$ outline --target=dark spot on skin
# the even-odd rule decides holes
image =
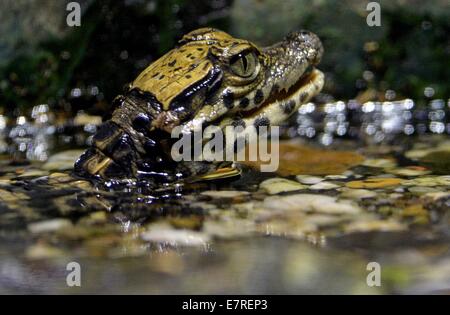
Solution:
[[[97,142],[102,142],[108,139],[117,137],[119,129],[119,126],[114,123],[110,121],[108,121],[101,126],[95,135],[93,139],[94,143]]]
[[[158,72],[154,74],[151,78],[153,78],[157,77],[160,73]]]
[[[173,60],[172,62],[168,63],[168,66],[172,67],[176,64],[177,60]]]
[[[150,119],[146,114],[142,113],[138,115],[135,118],[132,123],[134,129],[140,132],[143,132],[147,130],[147,129],[150,125],[151,120]]]
[[[294,109],[296,104],[294,100],[290,100],[290,101],[281,104],[282,109],[285,114],[291,114]]]
[[[182,67],[178,67],[174,69],[174,72],[176,72],[182,69]]]
[[[188,118],[194,112],[192,107],[194,96],[203,97],[207,98],[209,91],[213,87],[214,89],[214,82],[220,82],[219,78],[223,75],[219,67],[217,67],[210,70],[206,76],[197,80],[194,84],[190,85],[173,99],[169,106],[169,109],[175,111],[179,119],[183,120]]]
[[[108,178],[121,178],[128,177],[131,175],[131,171],[129,166],[129,164],[127,168],[124,167],[124,165],[119,165],[113,161],[112,161],[104,171],[103,170],[103,175]]]
[[[224,105],[229,109],[233,107],[234,97],[234,93],[228,91],[224,93],[223,98]]]
[[[197,58],[195,56],[191,56],[190,58],[191,60],[195,60]]]
[[[279,90],[279,86],[278,84],[274,84],[272,87],[271,92],[271,94],[277,93]]]
[[[187,50],[185,49],[180,49],[180,52],[183,53]]]
[[[144,147],[144,148],[147,153],[151,153],[153,150],[154,152],[154,150],[156,146],[156,142],[154,140],[150,139],[149,139],[145,142]]]
[[[270,120],[266,117],[260,117],[255,120],[254,125],[258,132],[258,128],[261,127],[266,126],[266,127],[270,126]]]
[[[192,53],[188,53],[190,54],[186,55],[187,58],[190,58],[192,55]]]
[[[235,119],[237,120],[232,120],[234,121],[230,124],[234,127],[238,127],[239,126],[245,128],[246,128],[246,124],[244,120],[240,119]]]
[[[209,66],[209,65],[207,62],[203,67],[203,69],[201,70],[205,71]]]
[[[256,91],[254,101],[255,104],[258,105],[262,102],[263,102],[264,98],[264,94],[262,90],[260,90],[260,89]]]
[[[162,80],[165,76],[166,75],[161,75],[159,78],[159,80]]]
[[[130,92],[126,94],[126,98],[128,98],[134,103],[146,102],[147,104],[157,111],[161,111],[162,105],[156,98],[152,93],[146,91],[146,92],[140,90],[136,88],[135,88],[130,91]]]
[[[308,97],[308,93],[304,92],[300,95],[299,99],[302,104]]]
[[[203,51],[203,48],[197,48],[198,51]]]
[[[192,78],[192,76],[188,74],[189,75],[184,76],[188,79]]]
[[[111,149],[111,152],[107,152],[107,155],[111,156],[117,164],[124,166],[129,166],[130,162],[135,160],[135,148],[133,142],[128,134],[123,134],[121,138],[117,141]]]
[[[248,98],[247,97],[243,97],[245,98],[242,98],[239,104],[239,105],[241,108],[245,108],[248,107],[250,102]]]

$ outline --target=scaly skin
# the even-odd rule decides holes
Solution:
[[[219,163],[197,162],[174,162],[169,155],[171,145],[170,132],[179,125],[185,134],[197,129],[212,124],[224,127],[228,125],[238,126],[276,126],[282,123],[303,104],[307,102],[322,89],[324,81],[323,73],[313,67],[319,63],[323,53],[323,47],[318,37],[310,32],[304,31],[290,33],[284,40],[270,47],[260,49],[249,41],[234,38],[225,32],[209,28],[203,28],[185,35],[177,46],[145,69],[130,85],[126,93],[115,100],[116,107],[110,121],[106,122],[94,138],[94,145],[76,162],[75,171],[78,175],[105,178],[128,178],[155,177],[167,181],[210,172],[218,167]]]

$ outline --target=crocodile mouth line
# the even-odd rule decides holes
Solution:
[[[290,102],[294,102],[293,110],[305,103],[315,96],[322,90],[324,83],[324,74],[319,70],[315,68],[311,68],[310,70],[301,75],[297,81],[287,89],[283,89],[273,94],[267,99],[257,108],[243,113],[242,117],[249,117],[262,112],[274,104],[284,105]]]

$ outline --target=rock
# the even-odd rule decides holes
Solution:
[[[217,221],[215,220],[209,220],[204,222],[203,232],[209,236],[222,239],[237,239],[254,235],[255,231],[255,225],[254,221],[249,220],[245,219],[240,219],[234,218],[232,219],[226,219]]]
[[[434,174],[440,174],[444,175],[446,174],[450,174],[450,150],[448,151],[438,151],[432,152],[419,159],[419,163],[429,168],[433,171]]]
[[[188,230],[177,230],[173,228],[168,225],[162,224],[150,224],[147,231],[141,234],[141,238],[145,241],[156,243],[163,243],[168,244],[172,246],[207,246],[210,241],[210,237],[204,233]]]
[[[317,184],[316,184],[309,187],[310,190],[325,190],[336,189],[340,187],[339,185],[328,182],[322,182]]]
[[[35,260],[48,259],[52,259],[64,257],[65,255],[64,251],[52,246],[44,244],[39,244],[39,243],[29,247],[25,252],[25,256],[29,259]]]
[[[439,190],[431,187],[421,186],[414,186],[408,188],[408,191],[414,194],[423,195],[421,194],[435,193],[442,192]]]
[[[425,196],[430,198],[434,201],[436,201],[442,198],[446,198],[450,197],[450,192],[446,191],[447,192],[436,192],[426,193]]]
[[[50,157],[46,163],[42,167],[42,169],[50,171],[60,171],[69,170],[73,169],[74,163],[80,156],[84,151],[82,150],[70,150],[68,151],[64,151],[56,154]]]
[[[381,188],[394,187],[400,185],[403,181],[402,179],[398,178],[370,178],[365,180],[359,181],[353,181],[346,183],[346,187],[350,188],[359,189],[374,189]]]
[[[212,191],[205,191],[201,193],[201,195],[210,197],[213,198],[223,199],[222,198],[230,199],[248,196],[249,194],[248,192],[242,191],[216,191],[210,190]]]
[[[304,175],[339,175],[346,171],[350,168],[359,164],[364,161],[364,157],[358,153],[347,151],[338,151],[317,149],[290,142],[281,142],[279,148],[279,167],[277,173],[281,176]],[[265,164],[258,161],[247,161],[242,163],[258,169],[259,169],[261,164]]]
[[[301,175],[297,175],[296,178],[300,183],[308,185],[312,185],[317,184],[323,181],[324,179],[325,178],[315,176]]]
[[[100,116],[89,115],[83,112],[79,112],[75,117],[73,121],[73,124],[76,126],[82,126],[91,125],[100,126],[102,123],[102,117]]]
[[[358,199],[375,198],[377,195],[378,194],[374,192],[369,190],[363,189],[355,189],[343,188],[342,191],[341,197],[353,199]]]
[[[429,223],[429,214],[427,210],[420,204],[417,204],[406,207],[400,214],[404,217],[411,217],[414,219],[414,223],[425,224]]]
[[[396,162],[394,160],[390,159],[366,159],[361,165],[365,166],[372,167],[387,169],[393,168],[397,166]]]
[[[408,186],[419,186],[426,187],[445,186],[449,186],[450,184],[450,176],[430,176],[426,177],[421,177],[409,180],[403,182],[403,185]]]
[[[416,166],[412,166],[410,167],[402,168],[389,170],[389,173],[399,176],[413,177],[427,175],[431,173],[431,171],[423,167]]]
[[[193,216],[188,216],[174,217],[169,219],[169,221],[174,228],[178,229],[199,230],[201,229],[203,222],[203,216],[199,216],[191,215]]]
[[[406,230],[407,226],[399,222],[391,220],[376,220],[372,221],[358,221],[349,223],[343,227],[346,233],[355,233],[372,232],[376,231],[377,232],[383,232],[402,231]]]
[[[28,170],[18,176],[18,178],[33,177],[39,177],[46,176],[48,175],[48,171],[34,170]]]
[[[282,196],[275,196],[266,198],[263,203],[263,207],[275,211],[296,211],[339,215],[342,214],[357,214],[362,211],[359,207],[348,200],[337,200],[337,198],[326,196],[310,194],[296,194],[298,195]]]
[[[418,160],[426,156],[435,152],[446,151],[450,152],[450,141],[443,141],[434,146],[430,149],[430,148],[425,147],[424,148],[422,143],[415,145],[413,149],[405,153],[405,156],[410,159],[414,160]]]
[[[260,188],[264,190],[268,193],[273,195],[276,194],[284,192],[296,191],[306,189],[307,187],[295,181],[285,179],[281,178],[273,178],[265,181],[260,184]]]
[[[329,175],[325,176],[325,179],[332,180],[344,180],[348,178],[348,176],[343,174],[344,175]]]
[[[31,233],[38,234],[43,233],[52,232],[65,228],[71,228],[72,224],[69,220],[65,219],[54,219],[52,220],[43,221],[39,222],[31,223],[28,225],[28,229]]]

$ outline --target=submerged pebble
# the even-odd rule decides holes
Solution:
[[[163,224],[155,224],[149,226],[147,231],[146,231],[141,234],[141,238],[145,241],[156,243],[162,243],[167,244],[173,246],[206,246],[210,241],[210,237],[205,233],[188,230],[178,230],[173,228],[169,225]]]
[[[83,150],[70,150],[68,151],[64,151],[56,154],[50,157],[46,163],[42,167],[42,169],[50,171],[62,171],[69,170],[73,169],[74,163],[80,156],[83,152]]]
[[[244,191],[231,191],[226,190],[222,191],[206,191],[201,193],[201,195],[206,196],[213,198],[229,198],[231,199],[240,197],[244,197],[249,195],[249,193]]]
[[[337,200],[337,198],[327,196],[311,194],[296,194],[298,195],[282,196],[277,196],[269,197],[264,200],[263,207],[276,211],[297,211],[330,214],[357,214],[362,210],[355,204],[348,200]]]
[[[340,191],[342,192],[341,196],[346,198],[355,199],[375,198],[378,194],[375,192],[369,190],[363,189],[354,189],[344,188]]]
[[[297,175],[296,178],[300,183],[307,185],[312,185],[317,184],[325,180],[323,179],[325,178],[315,176],[301,175]]]
[[[49,232],[53,232],[64,228],[71,228],[72,224],[69,220],[65,219],[54,219],[52,220],[42,221],[40,222],[32,223],[28,225],[28,229],[31,233],[36,234]]]
[[[377,232],[384,232],[403,231],[407,229],[407,226],[399,222],[391,220],[373,220],[369,221],[358,221],[352,222],[344,226],[344,231],[347,233],[355,233],[372,232],[376,231]]]
[[[381,188],[394,187],[401,184],[403,180],[398,178],[369,178],[369,179],[358,181],[351,181],[345,185],[349,188],[361,189],[359,188],[368,189],[374,189]]]
[[[339,185],[333,183],[327,182],[323,182],[316,184],[309,187],[310,190],[327,190],[336,189],[340,187]]]
[[[273,195],[278,194],[284,192],[296,191],[305,189],[308,187],[295,181],[289,180],[282,178],[272,178],[274,179],[269,179],[265,181],[260,184],[260,188],[264,190],[268,193]]]

